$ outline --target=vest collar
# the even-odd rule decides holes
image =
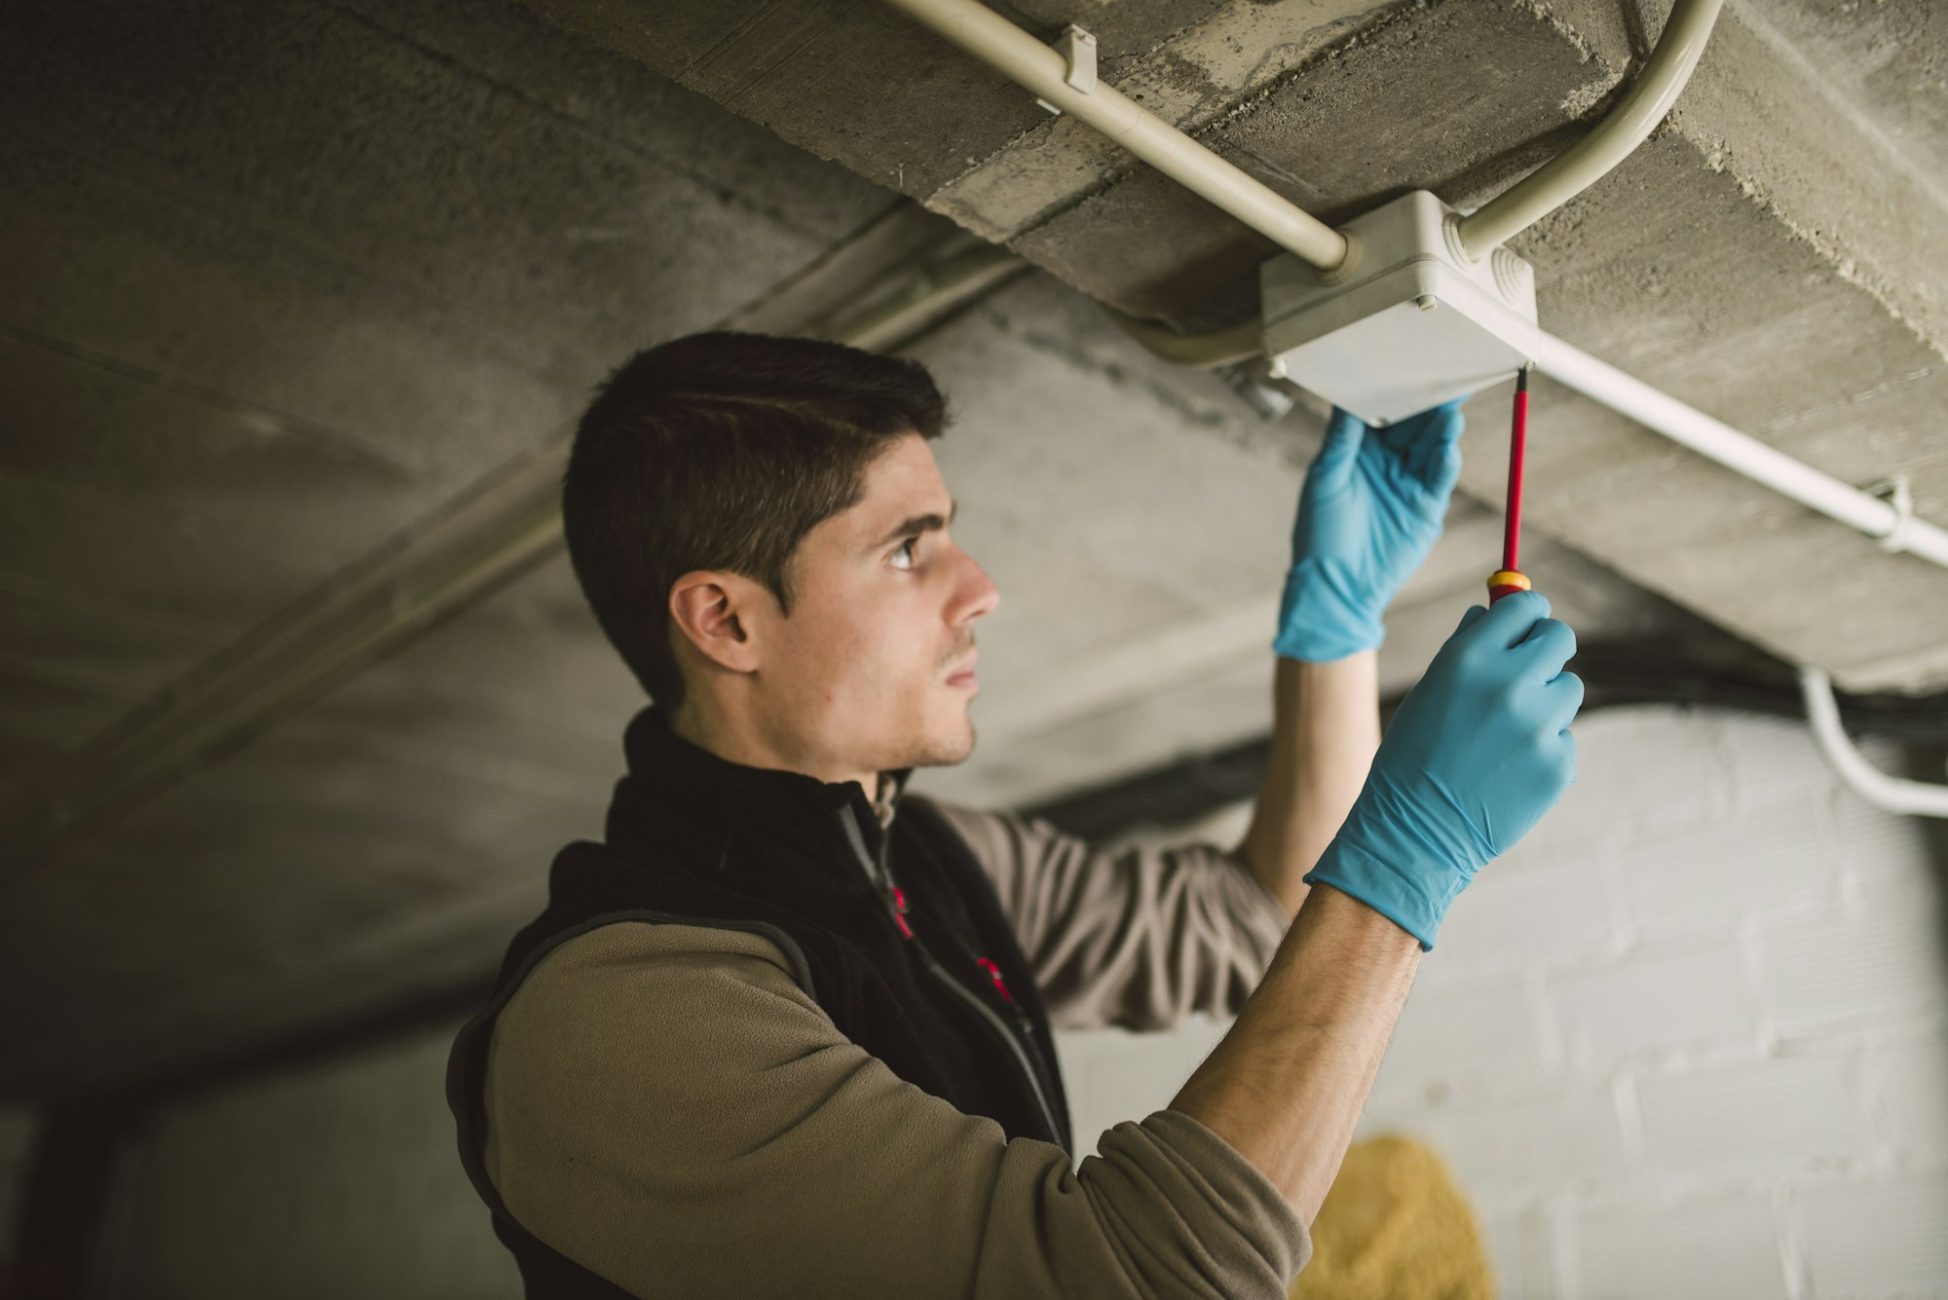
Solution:
[[[816,850],[844,849],[846,872],[856,871],[841,817],[853,818],[875,854],[892,826],[911,767],[880,772],[877,791],[870,797],[858,781],[827,782],[801,772],[756,767],[733,762],[674,733],[666,711],[652,703],[638,712],[625,729],[624,750],[629,773],[617,786],[608,816],[607,837],[611,843],[653,847],[664,841],[676,822],[695,826],[699,820],[721,831],[720,844],[734,834]]]

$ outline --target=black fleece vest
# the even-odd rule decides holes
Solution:
[[[603,844],[576,841],[559,852],[550,871],[550,904],[511,943],[487,1004],[459,1033],[449,1059],[446,1093],[456,1120],[462,1164],[492,1213],[494,1230],[518,1261],[530,1300],[629,1294],[539,1241],[512,1217],[486,1174],[484,1092],[488,1048],[494,1022],[527,974],[556,946],[591,929],[625,920],[704,925],[761,933],[786,952],[798,981],[845,1035],[906,1080],[969,1113],[992,1117],[1010,1137],[1034,1137],[1073,1150],[1066,1102],[1044,1005],[991,883],[962,840],[926,801],[897,794],[912,769],[889,772],[897,811],[888,836],[859,782],[825,783],[804,774],[736,765],[675,735],[654,704],[637,715],[624,734],[629,773],[615,788]]]

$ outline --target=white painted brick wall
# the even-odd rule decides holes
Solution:
[[[1661,1206],[1588,1204],[1579,1209],[1576,1224],[1579,1270],[1586,1300],[1636,1300],[1642,1296],[1665,1300],[1715,1300],[1780,1294],[1785,1286],[1774,1213],[1768,1198],[1745,1196],[1727,1200],[1688,1199]]]
[[[1482,1207],[1481,1225],[1504,1297],[1553,1295],[1557,1288],[1554,1280],[1557,1264],[1554,1247],[1557,1237],[1551,1219],[1561,1208],[1532,1203],[1514,1211],[1494,1212]]]
[[[1836,1050],[1817,1054],[1771,1056],[1729,1065],[1718,1064],[1641,1075],[1636,1082],[1637,1108],[1641,1120],[1645,1169],[1669,1183],[1671,1173],[1715,1181],[1767,1180],[1844,1167],[1850,1156],[1869,1150],[1870,1132],[1854,1054]]]
[[[1897,891],[1903,888],[1905,883],[1930,871],[1928,852],[1923,837],[1914,833],[1913,819],[1891,817],[1862,800],[1845,794],[1834,802],[1836,840],[1840,847],[1843,879],[1852,891],[1861,885],[1885,881]],[[1882,762],[1883,770],[1893,771],[1892,763]]]
[[[1917,821],[1879,813],[1839,786],[1799,724],[1745,715],[1648,705],[1593,714],[1578,723],[1579,775],[1565,800],[1509,855],[1489,866],[1455,905],[1422,969],[1367,1108],[1362,1134],[1397,1130],[1428,1141],[1446,1156],[1480,1213],[1505,1297],[1654,1298],[1948,1297],[1948,983],[1940,880]],[[1227,1026],[1204,1022],[1173,1053],[1154,1036],[1063,1035],[1079,1135],[1165,1104]],[[1251,809],[1241,804],[1194,827],[1154,833],[1166,842],[1193,834],[1229,844],[1241,838]],[[1869,756],[1889,767],[1889,749],[1869,745]]]
[[[1755,1048],[1759,1045],[1762,1016],[1758,995],[1736,946],[1714,942],[1651,946],[1582,970],[1568,969],[1551,980],[1549,1003],[1569,1060],[1580,1069],[1604,1069],[1634,1056],[1651,1056],[1663,1050],[1725,1043]]]
[[[1858,906],[1837,914],[1818,915],[1756,927],[1753,937],[1763,993],[1772,1016],[1783,1033],[1801,1032],[1870,1016],[1884,1021],[1942,1009],[1948,976],[1942,965],[1941,919],[1937,909],[1922,906],[1896,881],[1886,880],[1871,890]]]
[[[1794,1198],[1811,1287],[1821,1296],[1931,1296],[1941,1294],[1948,1276],[1948,1181],[1936,1173],[1811,1188]]]
[[[1616,951],[1621,940],[1620,907],[1602,856],[1579,849],[1565,849],[1555,859],[1493,864],[1500,869],[1481,872],[1465,891],[1471,906],[1452,910],[1437,939],[1446,960],[1456,967],[1473,966],[1525,967],[1539,960],[1579,966],[1593,955]]]
[[[1393,1045],[1382,1064],[1375,1086],[1375,1097],[1437,1099],[1455,1093],[1472,1094],[1491,1088],[1512,1075],[1534,1079],[1551,1071],[1555,1055],[1545,1035],[1545,1019],[1534,980],[1521,973],[1487,976],[1468,971],[1447,985],[1426,987],[1413,997],[1403,1011]]]
[[[1838,848],[1822,824],[1823,808],[1818,801],[1795,798],[1706,824],[1634,838],[1621,835],[1612,843],[1618,854],[1625,911],[1644,939],[1684,935],[1726,935],[1749,918],[1784,912],[1796,915],[1831,915],[1839,900]]]
[[[1886,1037],[1867,1047],[1865,1077],[1870,1112],[1880,1147],[1893,1159],[1926,1166],[1948,1162],[1948,1095],[1941,1084],[1948,1079],[1948,1032],[1938,1030],[1909,1041]]]
[[[1562,1187],[1573,1186],[1594,1190],[1609,1186],[1626,1173],[1626,1143],[1613,1090],[1603,1086],[1559,1087],[1534,1078],[1510,1081],[1488,1096],[1442,1100],[1422,1108],[1393,1108],[1381,1103],[1369,1108],[1366,1131],[1390,1129],[1431,1141],[1444,1155],[1483,1209],[1515,1209]]]

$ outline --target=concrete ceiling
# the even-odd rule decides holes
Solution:
[[[1510,244],[1535,264],[1543,325],[1582,348],[1852,483],[1908,471],[1923,515],[1948,517],[1948,138],[1948,7],[1926,0],[1866,4],[1773,0],[1728,5],[1669,126],[1591,191]],[[1052,120],[1028,95],[883,4],[527,0],[550,21],[581,32],[1023,255],[1094,299],[1194,329],[1233,324],[1256,312],[1255,268],[1275,247],[1071,119]],[[1417,187],[1471,209],[1558,151],[1613,99],[1669,8],[1620,0],[1523,0],[1519,3],[1098,3],[1040,0],[1006,12],[1045,37],[1078,20],[1097,34],[1107,80],[1330,223]],[[1548,382],[1541,385],[1533,475],[1533,523],[1782,656],[1821,664],[1853,687],[1917,689],[1948,682],[1948,573],[1910,558],[1881,559],[1857,540]],[[1465,481],[1485,497],[1499,491],[1493,458],[1475,457]]]
[[[1198,329],[1246,317],[1264,243],[877,5],[309,0],[79,6],[20,0],[0,10],[0,628],[0,783],[17,817],[192,675],[220,674],[258,639],[423,537],[457,497],[566,429],[597,380],[638,346],[725,321],[763,321],[886,216],[919,203],[1039,265],[906,347],[937,372],[959,416],[936,452],[963,508],[956,532],[1005,593],[982,632],[981,748],[967,765],[923,773],[916,788],[996,806],[1045,799],[1263,732],[1269,724],[1270,632],[1297,488],[1323,412],[1263,420],[1218,376],[1166,367],[1106,323],[1092,298]],[[565,839],[596,832],[639,692],[598,634],[558,553],[316,699],[226,740],[114,815],[95,816],[0,874],[0,1094],[56,1097],[185,1067],[475,979],[539,902],[547,860]],[[1576,344],[1854,482],[1909,469],[1923,513],[1948,519],[1943,259],[1948,33],[1932,4],[1815,5],[1728,10],[1673,124],[1606,182],[1519,241],[1537,266],[1544,324]],[[1106,75],[1331,221],[1415,185],[1467,207],[1561,147],[1644,46],[1642,16],[1618,4],[1349,5],[1345,4],[1039,4],[1011,12],[1041,33],[1080,18],[1101,37]],[[1538,392],[1530,567],[1582,634],[1687,638],[1714,624],[1863,688],[1948,682],[1948,580],[1786,506],[1545,383]],[[1410,683],[1495,560],[1502,393],[1475,399],[1468,475],[1443,544],[1397,605],[1382,663],[1390,689]]]

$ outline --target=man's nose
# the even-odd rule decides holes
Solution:
[[[978,563],[969,557],[968,562],[973,575],[965,618],[969,621],[985,616],[998,606],[1001,597],[998,586]]]

